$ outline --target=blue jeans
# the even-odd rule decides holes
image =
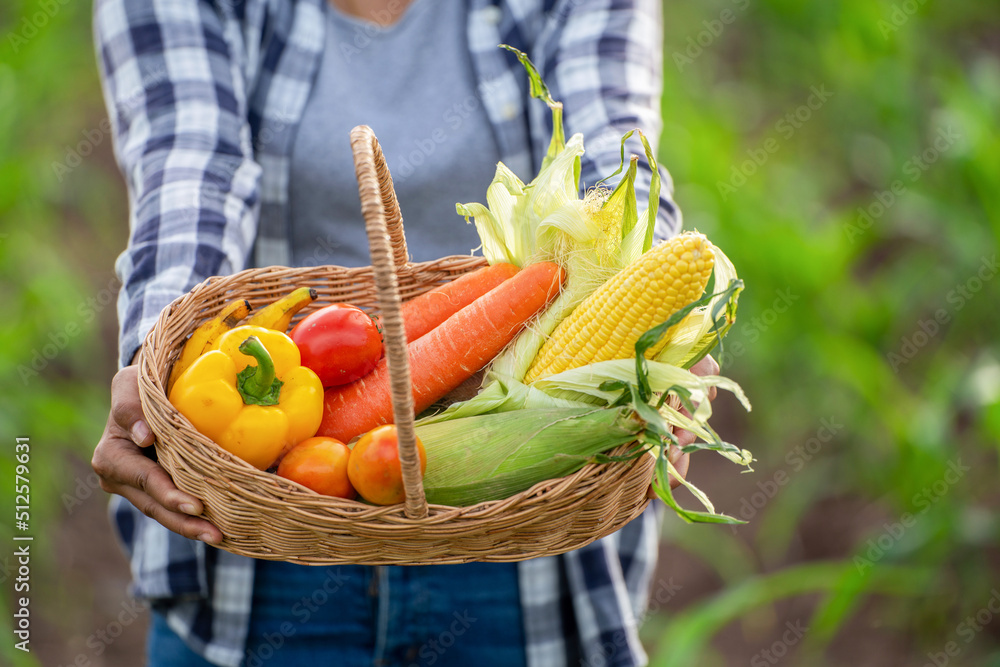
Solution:
[[[478,563],[413,567],[369,567],[352,565],[315,567],[259,560],[256,565],[251,621],[244,666],[251,667],[334,664],[343,667],[519,667],[525,665],[524,641],[516,565]],[[195,656],[167,626],[160,614],[155,614],[149,641],[150,667],[174,666],[208,667],[208,663]]]

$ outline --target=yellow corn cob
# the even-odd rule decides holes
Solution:
[[[526,383],[573,368],[604,360],[632,358],[636,341],[640,335],[701,296],[712,272],[714,261],[712,246],[703,234],[688,232],[652,248],[588,296],[555,330],[539,351],[525,378]],[[661,343],[649,350],[646,355],[651,357],[660,351]]]

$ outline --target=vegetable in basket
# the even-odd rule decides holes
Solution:
[[[302,364],[316,372],[324,387],[344,385],[359,379],[373,370],[383,356],[383,345],[381,332],[371,317],[358,307],[338,302],[312,312],[299,322],[289,334],[299,349],[302,357]]]
[[[378,505],[390,505],[405,502],[405,491],[402,478],[402,468],[399,456],[397,428],[391,423],[374,428],[362,436],[351,448],[347,468],[348,478],[357,491],[366,501]],[[425,449],[418,436],[415,443],[421,474],[426,473],[427,457]]]
[[[179,377],[169,395],[170,402],[201,432],[229,452],[259,469],[267,469],[288,449],[315,434],[322,417],[322,385],[314,372],[300,365],[299,350],[286,334],[258,326],[244,325],[231,330],[222,336]]]
[[[712,246],[702,234],[687,233],[652,248],[618,273],[584,300],[571,315],[560,323],[534,359],[525,379],[528,383],[565,370],[604,360],[634,358],[634,345],[642,333],[699,298],[707,285],[714,265]],[[662,339],[645,354],[655,356],[667,342]]]
[[[612,408],[590,407],[554,407],[487,414],[418,426],[415,431],[434,462],[422,479],[428,503],[456,506],[468,506],[487,501],[501,500],[527,490],[537,483],[565,476],[581,468],[594,456],[608,449],[635,441],[644,430],[645,424],[633,410],[623,407]]]
[[[408,344],[412,390],[416,414],[424,411],[488,364],[521,331],[525,324],[559,293],[565,275],[562,267],[550,262],[541,262],[525,268],[450,317],[430,332]],[[382,359],[372,372],[353,383],[328,389],[325,396],[325,407],[319,434],[348,442],[355,437],[393,420],[389,373],[386,359]]]
[[[228,303],[216,317],[200,325],[186,341],[178,358],[174,363],[168,380],[167,391],[171,391],[177,380],[212,344],[220,335],[235,328],[247,315],[253,309],[248,301],[242,298]]]
[[[660,176],[653,151],[642,132],[630,131],[622,137],[622,163],[615,175],[625,172],[614,190],[595,186],[581,197],[579,178],[584,139],[578,134],[566,139],[562,124],[562,104],[554,101],[537,71],[523,53],[507,47],[519,57],[529,74],[532,95],[545,101],[552,111],[553,131],[548,152],[535,179],[526,185],[501,163],[487,192],[487,204],[458,204],[457,211],[476,224],[487,260],[524,266],[539,261],[555,261],[566,268],[567,278],[563,293],[487,369],[482,389],[476,396],[417,422],[418,427],[482,415],[559,408],[612,408],[626,404],[647,423],[643,437],[649,453],[657,458],[653,489],[686,520],[736,522],[716,512],[704,494],[682,479],[708,512],[683,511],[671,497],[666,477],[677,474],[667,456],[668,446],[677,442],[672,427],[688,430],[703,440],[683,450],[711,449],[744,466],[753,461],[750,453],[720,439],[707,423],[712,411],[707,396],[712,386],[732,391],[748,410],[750,406],[738,385],[723,376],[698,377],[686,371],[718,345],[735,320],[737,300],[743,285],[725,254],[701,235],[688,233],[654,247],[653,236],[659,200]],[[625,159],[626,141],[638,135],[652,172],[648,205],[640,214],[635,193],[637,158]],[[642,276],[666,282],[661,291],[632,285],[629,281]],[[565,455],[556,445],[545,449],[552,456]],[[605,450],[610,449],[617,443],[609,436]]]
[[[401,304],[401,314],[408,343],[417,339],[434,329],[449,317],[513,276],[519,270],[516,266],[502,262],[485,266],[460,276],[454,280],[441,285]]]
[[[357,494],[349,479],[347,469],[351,451],[345,444],[333,438],[311,437],[297,444],[282,457],[276,471],[278,476],[294,481],[320,494],[338,498],[353,499]]]
[[[254,310],[247,299],[238,299],[227,303],[216,317],[198,327],[187,340],[171,370],[167,386],[168,393],[182,373],[223,334],[238,326]],[[308,287],[302,287],[268,305],[252,315],[244,324],[254,325],[285,332],[295,314],[318,297],[316,290]]]

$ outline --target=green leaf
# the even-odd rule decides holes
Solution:
[[[637,158],[633,156],[629,161],[629,166],[627,172],[604,203],[598,216],[601,219],[620,221],[621,231],[620,235],[622,243],[626,241],[639,219],[635,194],[635,181],[637,173]],[[620,165],[613,173],[597,182],[594,186],[600,186],[607,180],[616,176],[625,168],[626,161],[625,154],[625,141],[634,134],[635,130],[630,130],[622,137],[621,146]]]
[[[565,137],[562,118],[563,108],[561,103],[554,100],[546,84],[537,69],[525,53],[509,45],[502,44],[498,46],[515,54],[528,74],[530,93],[532,97],[543,100],[552,111],[553,125],[553,132],[547,154],[543,160],[541,168],[543,171],[552,162],[565,146]],[[574,169],[576,187],[579,188],[579,158],[576,158]]]
[[[560,104],[553,99],[549,90],[543,79],[537,69],[525,53],[514,47],[506,44],[500,44],[499,47],[515,54],[525,69],[528,74],[530,83],[530,93],[532,97],[542,100],[551,107]]]
[[[484,256],[491,263],[506,262],[520,266],[520,264],[510,251],[504,228],[490,210],[481,204],[476,203],[462,204],[458,203],[455,210],[459,215],[463,215],[468,223],[470,217],[473,218],[482,245]]]
[[[643,252],[647,251],[652,247],[661,186],[661,180],[656,159],[648,140],[642,132],[637,130],[645,151],[651,170],[651,178],[648,205],[644,214],[646,218],[646,232],[643,245]]]
[[[645,354],[647,350],[656,345],[669,329],[682,321],[690,312],[708,302],[715,295],[709,295],[701,298],[677,311],[664,322],[649,329],[638,338],[635,344],[635,356],[636,376],[644,395],[648,396],[650,392],[648,382],[648,364]]]
[[[668,459],[664,450],[658,454],[652,485],[654,491],[659,498],[676,512],[681,519],[689,523],[709,523],[733,525],[745,524],[745,522],[723,514],[718,514],[711,511],[707,512],[686,510],[680,506],[674,498],[669,483],[670,474],[676,475],[683,485],[685,481]],[[701,498],[705,495],[699,491]]]
[[[674,616],[659,644],[660,648],[651,658],[649,667],[686,667],[699,664],[702,653],[714,635],[734,620],[760,607],[781,600],[811,593],[836,590],[847,573],[856,566],[849,561],[803,563],[787,569],[753,578],[728,588],[705,601],[688,608]],[[867,585],[867,593],[906,597],[925,594],[925,581],[934,575],[933,569],[895,566],[879,566]]]

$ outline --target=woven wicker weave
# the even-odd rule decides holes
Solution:
[[[361,563],[370,565],[448,563],[475,561],[514,561],[570,551],[613,532],[641,513],[648,503],[646,495],[654,462],[648,455],[629,462],[589,465],[567,477],[546,481],[508,499],[459,508],[426,504],[423,494],[412,433],[413,410],[399,302],[485,264],[481,257],[455,256],[424,263],[408,263],[401,218],[389,174],[375,135],[362,125],[351,133],[363,212],[372,248],[372,267],[350,269],[338,267],[250,269],[230,276],[211,278],[166,308],[144,341],[139,362],[139,389],[147,421],[155,434],[158,458],[178,487],[203,500],[206,519],[217,525],[225,536],[220,548],[256,558],[314,564]],[[315,287],[320,297],[309,309],[344,301],[382,314],[388,358],[394,385],[394,408],[400,435],[407,499],[405,504],[381,507],[319,495],[293,482],[256,469],[223,450],[199,432],[166,400],[164,385],[186,337],[233,298],[247,298],[257,308],[301,286]]]

